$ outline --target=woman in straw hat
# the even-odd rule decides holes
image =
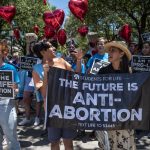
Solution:
[[[108,52],[109,56],[109,61],[111,64],[106,67],[102,68],[99,72],[99,74],[119,73],[130,73],[129,66],[128,64],[131,59],[131,54],[129,50],[127,48],[126,44],[122,42],[115,41],[107,43],[105,46],[104,45],[106,51]],[[134,130],[113,130],[107,132],[109,141],[110,149],[115,150],[135,150],[136,148],[134,140]]]

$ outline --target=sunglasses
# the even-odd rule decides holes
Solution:
[[[68,41],[66,44],[67,49],[68,48],[73,47],[77,47],[77,42],[76,44],[74,40],[70,40],[72,41]]]

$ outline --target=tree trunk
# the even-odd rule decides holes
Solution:
[[[141,52],[142,48],[143,43],[141,33],[142,35],[141,28],[141,27],[136,28],[138,29],[138,38],[139,36],[138,43],[138,47]]]
[[[142,36],[142,35],[145,31],[146,26],[147,14],[143,14],[141,17],[140,22],[140,26],[138,27],[139,39],[139,48],[141,51],[143,43]]]
[[[3,24],[4,24],[2,19],[0,19],[0,34],[2,31]]]
[[[145,31],[146,26],[147,14],[143,14],[140,21],[141,21],[141,32],[144,33]]]

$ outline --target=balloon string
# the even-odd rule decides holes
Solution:
[[[10,23],[10,29],[13,30],[14,29],[12,23]]]
[[[65,46],[61,46],[62,48],[67,49]]]
[[[60,28],[61,26],[57,19],[55,18],[56,22],[59,24]],[[53,17],[55,17],[53,13],[52,12]]]

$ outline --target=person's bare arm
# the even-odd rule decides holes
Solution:
[[[65,62],[66,70],[70,71],[74,71],[73,70],[70,64],[66,61]]]
[[[76,68],[75,72],[80,73],[81,71],[81,67],[82,61],[81,63],[83,56],[83,54],[82,50],[78,50],[77,53],[72,53],[76,58]]]
[[[41,90],[43,98],[44,98],[44,102],[46,99],[46,94],[48,82],[48,76],[49,66],[47,61],[45,64],[43,64],[44,73],[43,86]]]
[[[35,90],[39,90],[43,85],[43,82],[40,78],[38,74],[34,71],[33,70],[32,75],[33,79],[35,88],[37,89]]]

